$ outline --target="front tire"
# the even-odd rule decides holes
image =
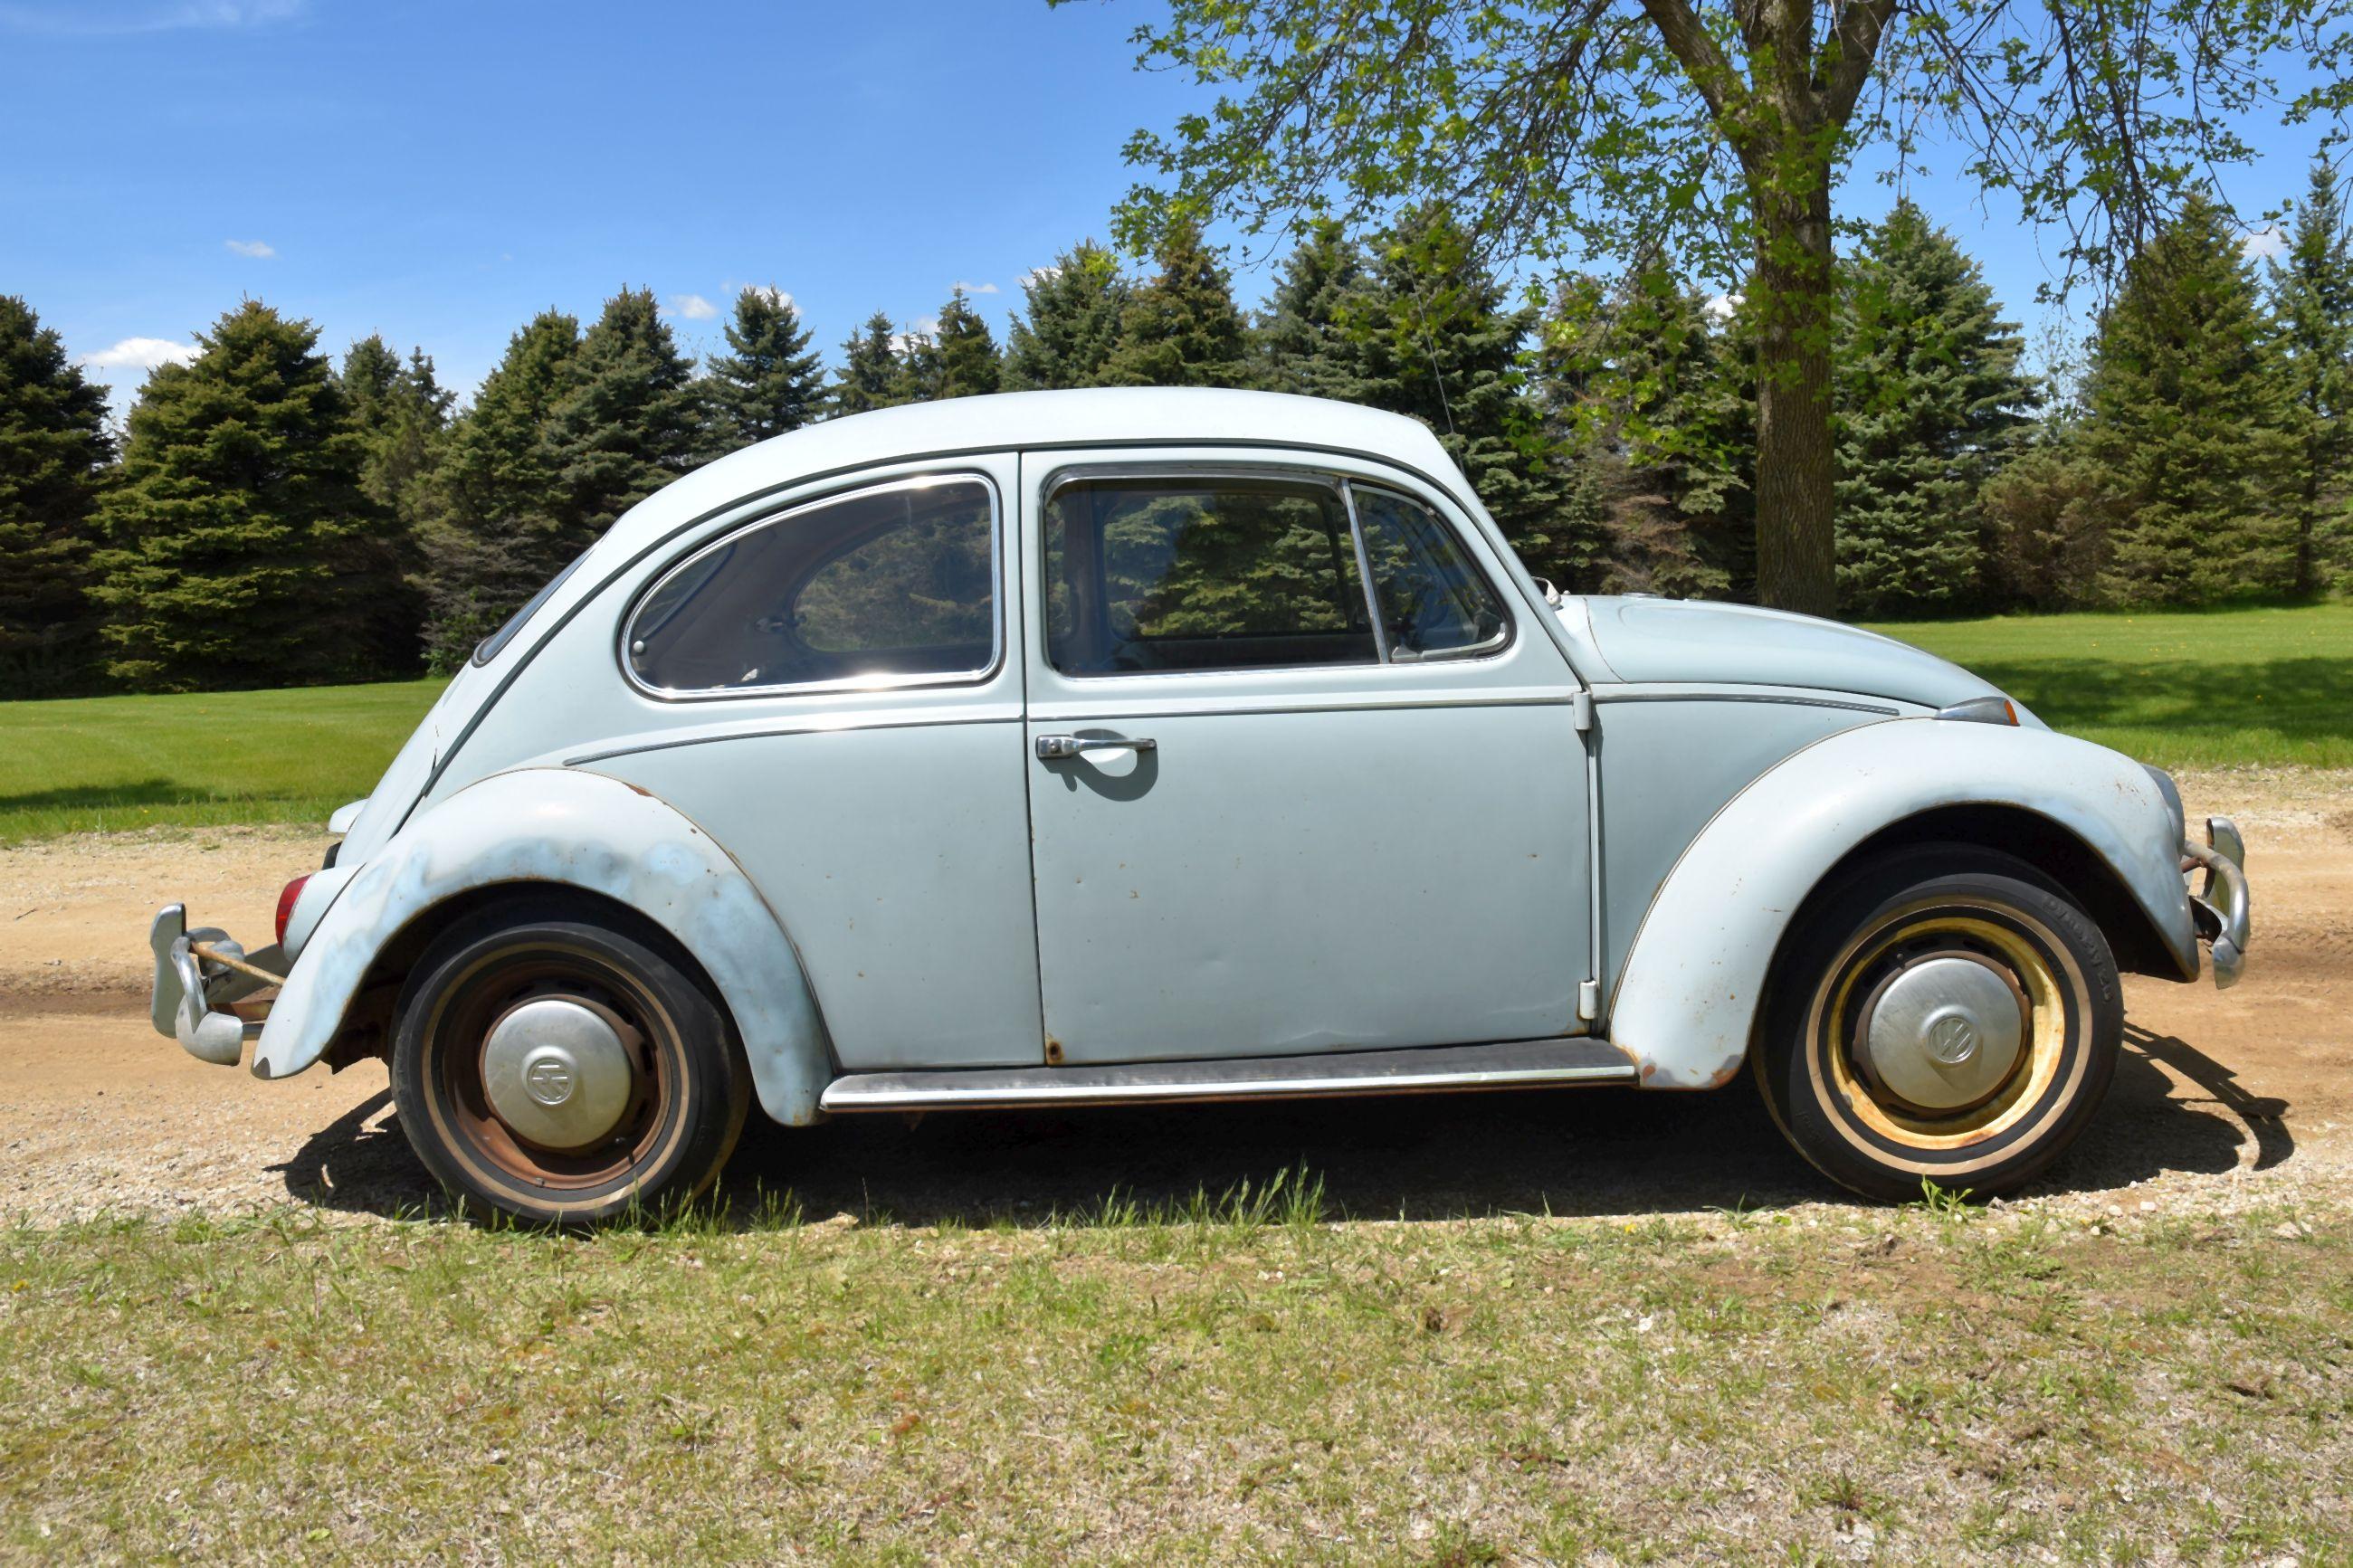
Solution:
[[[2117,970],[2103,933],[2061,889],[2016,858],[1963,846],[1931,846],[1900,852],[1852,871],[1811,902],[1774,970],[1754,1062],[1767,1107],[1791,1144],[1828,1177],[1862,1194],[1890,1201],[1921,1196],[1924,1181],[1985,1197],[2012,1191],[2042,1173],[2071,1145],[2098,1109],[2114,1072],[2124,1022]]]
[[[546,900],[496,906],[462,920],[435,942],[411,972],[400,999],[391,1081],[401,1125],[427,1170],[470,1205],[535,1224],[586,1226],[638,1207],[659,1209],[698,1195],[712,1184],[734,1147],[749,1108],[748,1080],[729,1020],[660,934]]]

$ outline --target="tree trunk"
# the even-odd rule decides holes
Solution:
[[[1757,595],[1765,605],[1823,616],[1836,614],[1831,345],[1835,282],[1829,201],[1829,171],[1825,167],[1809,191],[1759,195],[1757,268],[1749,301],[1758,320],[1757,468]]]

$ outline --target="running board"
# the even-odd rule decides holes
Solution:
[[[854,1073],[837,1079],[824,1089],[819,1104],[824,1110],[841,1112],[1027,1106],[1143,1104],[1474,1090],[1535,1086],[1635,1081],[1638,1070],[1625,1053],[1604,1040],[1579,1037],[1475,1045],[1308,1055],[1131,1064]]]

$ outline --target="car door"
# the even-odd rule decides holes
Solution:
[[[1556,1037],[1579,1032],[1578,984],[1590,974],[1588,779],[1572,671],[1478,526],[1437,489],[1378,466],[1303,454],[1279,461],[1205,448],[1143,461],[1117,451],[1023,458],[1030,821],[1043,1026],[1050,1062],[1116,1062],[1367,1049]]]
[[[1020,662],[1011,656],[1006,615],[1018,563],[1002,544],[1017,461],[1010,454],[865,474],[787,501],[684,552],[635,602],[623,634],[623,663],[642,728],[589,763],[674,804],[738,861],[779,918],[799,954],[839,1065],[854,1070],[1038,1065],[1043,1060],[1030,901]]]

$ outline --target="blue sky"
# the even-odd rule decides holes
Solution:
[[[124,400],[153,363],[248,294],[318,323],[332,353],[371,331],[433,353],[447,383],[469,394],[524,319],[552,305],[588,316],[621,284],[653,288],[690,351],[720,348],[719,320],[740,286],[771,283],[791,293],[828,349],[877,308],[903,321],[929,317],[958,281],[1002,324],[1025,273],[1082,237],[1104,234],[1109,208],[1133,180],[1119,147],[1137,125],[1163,126],[1202,100],[1188,80],[1135,73],[1127,34],[1160,13],[1159,0],[1048,6],[1040,0],[868,0],[848,5],[677,0],[657,6],[513,1],[359,5],[326,0],[0,0],[0,291],[19,293]],[[1981,215],[1965,186],[1930,178],[1914,194],[1980,258],[2013,317],[2033,325],[2048,247],[2000,206]],[[2314,133],[2266,131],[2263,163],[2229,193],[2249,212],[2299,191]],[[1246,300],[1262,295],[1271,276],[1262,266],[1237,279]],[[1874,186],[1852,193],[1848,211],[1884,206]]]

